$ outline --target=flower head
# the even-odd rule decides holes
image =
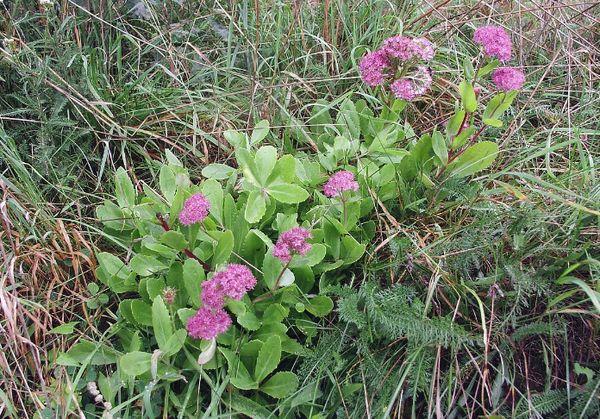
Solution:
[[[250,290],[256,285],[256,279],[249,268],[247,266],[239,264],[229,264],[226,269],[215,274],[211,280],[216,282],[219,285],[214,287],[221,289],[223,295],[234,299],[239,300]]]
[[[435,49],[433,44],[428,39],[423,37],[415,38],[414,37],[413,42],[417,46],[416,52],[423,60],[428,61],[434,57],[435,53]]]
[[[170,305],[174,303],[177,293],[176,289],[171,287],[167,287],[163,289],[163,298],[165,302],[165,303]]]
[[[306,255],[306,253],[312,248],[311,244],[307,243],[307,239],[310,239],[312,236],[311,232],[304,228],[300,227],[295,227],[290,230],[285,232],[280,235],[273,249],[273,255],[285,263],[289,262],[294,254]]]
[[[403,62],[408,61],[419,54],[419,48],[417,44],[411,38],[399,35],[388,38],[384,41],[382,49],[389,57],[393,57],[398,59]]]
[[[475,30],[473,39],[478,44],[483,46],[485,54],[490,57],[495,57],[502,61],[508,61],[511,57],[512,43],[510,37],[502,27],[496,26],[484,26]]]
[[[204,281],[201,285],[202,287],[201,298],[203,305],[208,307],[215,308],[220,308],[224,306],[224,296],[223,289],[219,281],[214,277],[210,280]]]
[[[384,50],[378,50],[367,54],[361,59],[359,66],[361,77],[366,84],[372,87],[379,85],[383,83],[386,75],[386,70],[389,69],[390,62]]]
[[[414,75],[401,78],[393,82],[390,86],[390,88],[397,97],[408,101],[412,101],[417,97],[425,94],[431,85],[432,81],[431,73],[428,67],[420,65]]]
[[[518,90],[522,87],[525,81],[525,77],[524,73],[520,70],[512,67],[500,67],[495,70],[492,75],[492,79],[497,88],[503,91],[507,91]]]
[[[194,316],[190,317],[187,323],[187,329],[188,333],[192,338],[209,340],[214,338],[218,335],[225,332],[231,325],[232,321],[229,315],[222,308],[218,309],[214,309],[207,307],[201,307]]]
[[[184,225],[190,225],[198,222],[202,222],[208,215],[210,207],[210,203],[202,193],[196,193],[186,200],[183,206],[183,208],[179,215],[180,222]]]
[[[408,78],[402,78],[393,82],[390,86],[390,88],[397,98],[404,99],[404,100],[411,101],[417,97],[416,91],[415,90],[413,81]]]
[[[348,171],[343,170],[339,171],[332,175],[324,186],[324,194],[328,197],[332,197],[339,196],[345,191],[351,190],[356,191],[359,189],[359,184],[355,181],[354,174]]]

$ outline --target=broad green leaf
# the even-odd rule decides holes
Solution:
[[[206,197],[210,204],[210,213],[219,223],[223,223],[223,198],[224,194],[223,189],[220,183],[213,179],[209,179],[202,183],[202,192]]]
[[[292,372],[287,371],[283,372],[278,372],[271,377],[271,378],[261,385],[260,390],[272,397],[277,398],[283,398],[294,392],[297,388],[299,383],[298,377]]]
[[[293,273],[290,269],[286,269],[283,273],[280,280],[279,281],[279,287],[285,287],[290,285],[294,283],[295,279],[295,277]]]
[[[279,336],[270,336],[264,343],[258,354],[254,375],[256,382],[260,383],[272,372],[277,368],[281,358],[281,342]]]
[[[135,227],[130,210],[126,214],[125,211],[111,201],[106,201],[96,209],[96,216],[106,227],[118,231],[125,231],[134,229]]]
[[[477,78],[485,77],[487,74],[491,73],[494,69],[498,67],[500,63],[498,59],[492,59],[490,62],[478,70],[477,74]]]
[[[358,242],[350,235],[345,235],[341,240],[343,250],[341,253],[345,265],[349,265],[352,264],[361,258],[364,253],[366,249],[366,245]]]
[[[270,184],[278,180],[282,181],[286,183],[293,183],[296,177],[296,159],[292,155],[286,154],[277,160],[277,162],[266,183]]]
[[[338,127],[341,127],[342,134],[348,134],[348,138],[356,139],[360,138],[361,129],[360,126],[360,118],[354,103],[348,97],[341,105],[337,115],[336,122]]]
[[[484,118],[483,121],[486,125],[492,126],[496,128],[501,128],[503,125],[503,121],[498,119],[492,118]]]
[[[166,165],[163,165],[160,170],[159,175],[159,186],[162,194],[169,204],[172,203],[174,197],[176,192],[177,187],[176,180],[176,176],[172,168]]]
[[[200,298],[201,292],[201,284],[205,279],[205,273],[201,264],[196,259],[186,259],[183,266],[183,280],[186,291],[193,307],[197,308],[200,307],[201,302]]]
[[[311,301],[305,308],[312,314],[318,317],[324,317],[332,311],[334,305],[332,300],[328,296],[319,295],[309,300]]]
[[[215,267],[219,265],[228,261],[231,254],[233,250],[234,244],[234,238],[232,230],[226,230],[221,234],[215,247],[214,254],[212,260],[212,266]]]
[[[276,417],[276,415],[268,410],[261,404],[253,400],[238,393],[232,393],[223,398],[223,402],[228,405],[232,413],[235,413],[236,417],[241,415],[246,417],[259,419]]]
[[[210,179],[221,180],[228,179],[236,170],[236,169],[224,164],[217,163],[213,163],[203,168],[201,173],[205,177]]]
[[[252,184],[258,187],[264,186],[261,182],[261,176],[256,165],[254,158],[248,150],[244,148],[238,148],[235,152],[237,161],[242,169],[243,174],[245,179]]]
[[[261,322],[252,311],[248,311],[243,314],[237,317],[237,322],[243,327],[248,330],[253,331],[257,330],[261,327]]]
[[[124,280],[128,278],[131,274],[131,269],[122,261],[117,257],[110,253],[105,252],[101,252],[96,255],[98,261],[101,268],[110,276],[115,276]]]
[[[450,139],[451,138],[457,135],[463,124],[466,112],[461,109],[456,112],[449,122],[446,129],[447,135]]]
[[[157,296],[162,294],[165,287],[165,282],[163,277],[151,277],[146,279],[148,280],[145,282],[148,296],[152,301]]]
[[[324,258],[326,254],[327,248],[322,244],[318,243],[312,245],[311,250],[307,254],[303,256],[299,255],[294,255],[291,262],[289,266],[291,268],[306,266],[312,267],[316,265],[321,262]]]
[[[159,295],[154,298],[152,306],[152,323],[155,337],[159,347],[163,352],[167,352],[167,342],[173,334],[173,331],[169,312],[161,296]]]
[[[245,147],[247,146],[246,141],[246,135],[237,131],[229,130],[223,133],[224,138],[228,141],[230,145],[232,145],[234,149],[240,147]]]
[[[131,300],[131,309],[134,319],[140,324],[146,326],[153,326],[152,315],[152,306],[139,299]]]
[[[170,149],[165,149],[165,156],[168,164],[174,166],[183,167],[183,164],[177,157]]]
[[[262,321],[265,323],[272,322],[277,323],[283,321],[289,314],[289,309],[281,304],[277,303],[271,303],[264,312],[262,316]]]
[[[178,251],[180,251],[187,247],[188,243],[184,236],[181,232],[173,230],[169,230],[162,234],[160,238],[160,242]]]
[[[119,167],[116,172],[115,177],[115,195],[118,203],[120,207],[130,207],[135,205],[136,195],[133,183],[131,181],[127,172],[123,167]]]
[[[165,346],[164,351],[167,356],[171,356],[176,354],[180,351],[184,344],[187,336],[187,329],[179,329],[169,337],[167,341]]]
[[[434,131],[432,138],[432,146],[435,154],[441,161],[444,166],[448,163],[448,150],[447,145],[445,139],[440,132]]]
[[[149,276],[167,269],[169,267],[160,262],[156,257],[141,254],[137,254],[130,260],[130,266],[132,270],[141,276]]]
[[[119,365],[121,369],[125,374],[129,376],[134,377],[141,375],[150,370],[151,366],[151,362],[152,354],[144,352],[136,351],[135,352],[131,352],[124,355],[119,359]]]
[[[268,252],[265,256],[263,261],[262,270],[263,276],[263,280],[268,289],[273,290],[275,289],[275,284],[283,268],[280,260],[273,256],[272,252]]]
[[[475,127],[467,127],[456,136],[452,141],[452,147],[451,145],[452,150],[455,150],[463,146],[468,139],[475,133],[476,129]]]
[[[255,190],[250,193],[247,201],[244,215],[245,219],[250,223],[258,223],[263,217],[266,211],[266,202],[264,196],[260,190]]]
[[[277,150],[272,146],[262,146],[256,153],[254,161],[257,169],[259,178],[261,185],[266,185],[267,180],[274,168],[276,164],[277,160]]]
[[[299,203],[305,201],[309,196],[308,192],[304,189],[296,185],[291,184],[287,183],[282,183],[278,184],[273,184],[268,187],[267,192],[270,195],[275,199],[280,202],[291,204]]]
[[[75,321],[74,322],[70,322],[62,324],[49,330],[48,333],[64,335],[69,335],[74,333],[75,327],[79,322]]]
[[[259,143],[268,135],[269,131],[269,121],[265,120],[260,120],[255,126],[251,135],[250,144],[255,145]]]
[[[477,108],[477,101],[475,93],[472,84],[464,80],[460,83],[459,88],[462,100],[466,111],[470,113],[474,112]]]
[[[485,169],[490,166],[498,154],[498,145],[495,143],[487,141],[483,141],[469,147],[447,167],[451,174],[451,176],[463,177],[471,175]]]
[[[254,371],[258,354],[263,345],[263,342],[259,340],[252,340],[243,344],[240,349],[240,358],[248,370],[249,371]]]
[[[493,121],[499,119],[502,115],[510,106],[518,94],[518,91],[512,91],[507,93],[503,92],[498,94],[491,99],[488,103],[485,109],[482,117],[484,121],[488,120],[493,123],[488,125],[496,126],[498,123]]]
[[[228,363],[228,370],[231,384],[238,389],[247,390],[256,389],[258,388],[258,384],[252,377],[245,366],[233,351],[219,346],[219,351],[224,355]]]
[[[105,345],[98,343],[85,340],[74,345],[67,351],[67,355],[73,360],[81,364],[98,365],[107,365],[117,363],[117,352],[113,349]]]

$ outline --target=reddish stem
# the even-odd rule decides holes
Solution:
[[[205,271],[210,271],[211,269],[209,265],[205,262],[200,259],[195,255],[194,255],[190,249],[184,247],[183,252],[183,253],[190,258],[197,260],[203,267]],[[171,230],[168,224],[162,215],[163,214],[157,213],[156,216],[162,227],[164,231],[169,231]]]

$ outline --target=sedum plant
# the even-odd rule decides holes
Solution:
[[[127,408],[137,396],[151,417],[156,410],[193,416],[219,408],[219,400],[232,410],[253,417],[311,412],[314,397],[308,397],[293,369],[296,360],[309,354],[321,318],[331,313],[335,305],[329,294],[345,284],[352,268],[361,259],[376,236],[375,214],[382,212],[395,224],[411,211],[421,211],[427,206],[451,203],[452,195],[443,185],[464,180],[490,166],[498,154],[497,143],[478,139],[486,126],[502,127],[502,118],[523,82],[510,70],[496,68],[506,57],[506,47],[487,63],[466,61],[455,112],[445,126],[416,138],[410,125],[398,122],[407,102],[425,93],[430,84],[414,86],[410,75],[418,61],[433,59],[433,45],[423,38],[398,37],[386,41],[381,51],[367,55],[359,68],[366,82],[379,90],[389,104],[376,114],[364,100],[353,102],[349,97],[316,104],[308,121],[313,151],[284,154],[264,140],[270,135],[269,123],[261,120],[250,135],[230,130],[223,135],[234,151],[235,164],[212,163],[202,169],[202,181],[192,181],[186,166],[169,150],[163,163],[157,163],[158,185],[141,181],[134,185],[126,170],[120,167],[115,174],[114,197],[96,209],[108,237],[128,250],[125,258],[109,252],[98,252],[97,279],[118,299],[118,309],[107,331],[114,345],[82,341],[60,356],[59,363],[70,366],[110,365],[108,375],[99,375],[96,389],[113,414]],[[501,92],[488,95],[477,93],[476,82],[491,72]],[[193,389],[203,380],[212,390],[201,393]],[[423,309],[420,305],[407,308],[416,312]],[[389,91],[399,96],[389,102]]]

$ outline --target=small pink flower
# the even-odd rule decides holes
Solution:
[[[312,236],[311,232],[304,228],[300,227],[295,227],[290,230],[283,233],[279,236],[278,240],[273,249],[273,255],[285,263],[289,262],[294,254],[306,255],[310,250],[312,246],[306,240],[311,238]]]
[[[434,57],[435,53],[435,49],[433,44],[428,39],[423,37],[413,38],[413,42],[417,47],[416,52],[423,60],[428,61]]]
[[[408,61],[419,54],[419,47],[414,43],[413,39],[403,36],[399,35],[397,36],[391,37],[385,40],[383,44],[382,50],[390,57],[394,57],[398,59],[402,62]]]
[[[233,299],[240,300],[243,296],[245,294],[255,286],[257,282],[256,279],[249,268],[243,265],[237,264],[229,264],[225,270],[216,273],[211,280],[217,282],[222,291],[223,295],[227,296]]]
[[[520,70],[512,67],[500,67],[495,70],[492,75],[492,80],[499,90],[506,91],[518,90],[521,89],[525,81],[525,77],[524,73]]]
[[[182,224],[188,226],[195,223],[202,222],[208,215],[210,207],[210,203],[202,193],[196,193],[186,200],[179,215],[179,219]]]
[[[507,61],[511,58],[512,44],[510,37],[502,27],[496,26],[484,26],[475,30],[473,39],[478,44],[483,46],[485,54],[489,57],[495,57],[503,62]]]
[[[390,86],[390,88],[396,97],[409,101],[413,101],[416,97],[424,95],[431,85],[432,81],[431,73],[428,67],[424,66],[419,66],[413,76],[404,77],[393,82]]]
[[[372,87],[382,84],[386,76],[386,72],[389,68],[390,62],[386,54],[383,50],[378,50],[367,54],[361,59],[359,66],[361,77],[366,84]]]
[[[213,309],[209,307],[201,307],[194,316],[190,317],[187,323],[187,329],[188,333],[192,338],[209,340],[214,338],[218,335],[228,330],[232,322],[230,315],[222,309]]]
[[[359,185],[355,180],[353,173],[343,170],[339,171],[332,175],[324,186],[324,194],[328,197],[332,197],[339,196],[345,191],[351,190],[356,191],[359,189]]]

